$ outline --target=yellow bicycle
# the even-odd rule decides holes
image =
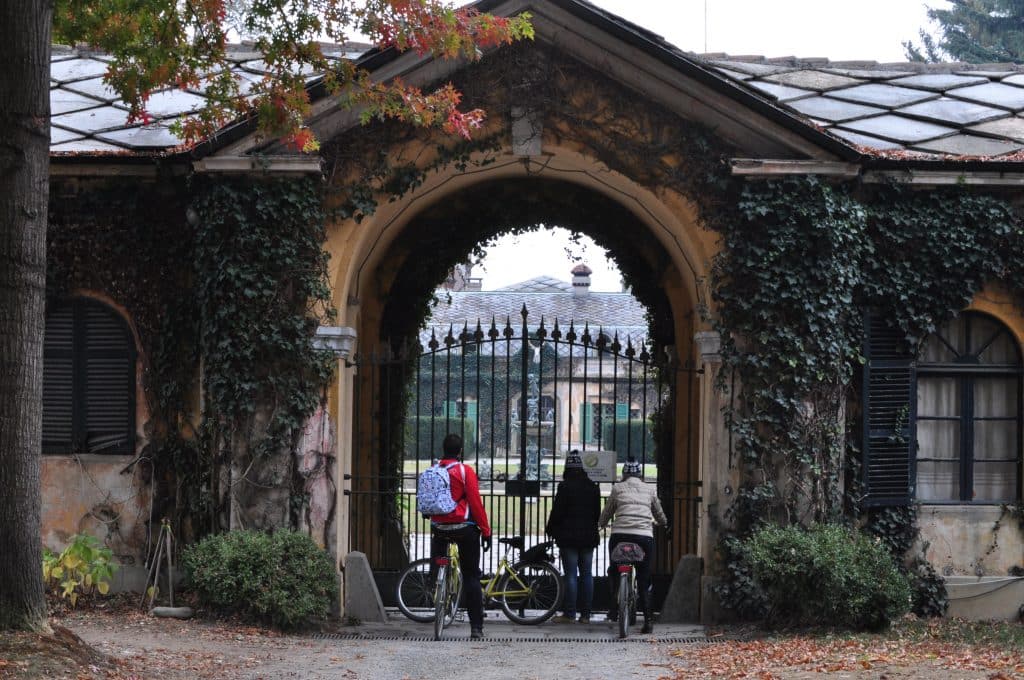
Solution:
[[[524,539],[518,537],[498,539],[499,543],[507,546],[505,554],[501,557],[496,573],[481,577],[485,605],[497,603],[512,622],[531,625],[541,623],[553,616],[561,602],[564,590],[562,575],[553,564],[554,560],[551,550],[554,544],[550,541],[540,543],[524,551]],[[447,556],[439,559],[435,567],[429,557],[412,562],[400,575],[396,587],[396,598],[400,611],[414,621],[435,624],[435,638],[439,639],[441,631],[454,620],[462,585],[457,546],[450,542]],[[514,549],[521,552],[520,560],[512,562],[510,558]]]

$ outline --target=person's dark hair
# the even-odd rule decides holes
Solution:
[[[444,439],[442,447],[446,458],[457,457],[462,453],[463,447],[463,440],[458,434],[448,434]]]

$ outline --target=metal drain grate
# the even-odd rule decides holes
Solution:
[[[701,636],[667,637],[629,637],[625,638],[611,637],[606,638],[590,637],[531,637],[489,636],[472,642],[495,643],[598,643],[602,644],[613,643],[649,643],[688,644],[708,644],[721,641],[720,638],[711,639]],[[373,640],[388,641],[433,642],[433,636],[395,635],[367,633],[344,634],[322,633],[311,637],[320,640]],[[466,642],[470,638],[463,636],[445,636],[439,642]]]

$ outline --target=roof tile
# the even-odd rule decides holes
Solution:
[[[830,96],[858,103],[894,108],[938,97],[935,93],[879,83],[871,83],[829,92]]]
[[[1019,110],[1024,109],[1024,88],[998,83],[988,83],[979,85],[960,88],[947,92],[950,96],[972,100],[987,105]]]
[[[815,95],[814,91],[763,81],[754,81],[749,83],[750,86],[779,101],[787,101]]]
[[[908,143],[914,143],[955,133],[956,129],[890,114],[886,115],[842,123],[843,127],[857,132],[861,132],[893,141]]]
[[[109,105],[105,105],[100,107],[59,115],[52,117],[52,122],[67,128],[80,131],[87,134],[96,131],[127,127],[127,111]]]
[[[925,102],[898,109],[896,113],[927,119],[939,123],[954,123],[962,125],[971,124],[1008,116],[1006,110],[987,107],[976,103],[944,97],[939,99]]]
[[[58,115],[71,112],[100,106],[104,104],[102,101],[70,91],[56,88],[50,90],[50,99],[51,115]]]
[[[903,149],[902,145],[898,143],[859,133],[838,128],[831,128],[827,131],[854,145],[879,150],[888,150]]]
[[[950,74],[918,74],[892,80],[891,84],[909,87],[913,87],[942,92],[952,88],[989,82],[987,78],[981,76]]]
[[[80,139],[53,145],[51,147],[51,151],[57,153],[82,153],[105,152],[124,152],[127,150],[123,147],[110,144],[91,138]]]
[[[915,148],[927,151],[948,154],[970,156],[996,156],[1017,151],[1022,148],[1022,144],[965,134],[960,134],[915,145]]]
[[[101,140],[138,149],[164,148],[173,147],[181,144],[181,140],[170,132],[166,124],[171,121],[165,121],[164,123],[139,127],[112,130],[108,132],[96,133],[96,137]]]
[[[61,61],[51,62],[50,73],[51,79],[63,82],[81,80],[101,76],[106,73],[107,64],[101,61],[89,58],[78,58]]]
[[[978,125],[971,126],[969,130],[976,132],[995,136],[1008,138],[1012,140],[1024,142],[1024,117],[1016,116],[983,123]]]
[[[789,106],[805,115],[824,120],[834,122],[843,121],[886,113],[885,109],[847,102],[824,96],[818,96],[812,98],[791,102]]]
[[[854,85],[863,81],[857,79],[816,70],[799,70],[765,77],[766,80],[804,89],[821,91]]]

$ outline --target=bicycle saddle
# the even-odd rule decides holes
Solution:
[[[518,536],[511,538],[501,538],[497,541],[501,544],[509,545],[518,550],[523,550],[524,546],[524,540],[522,536]]]

